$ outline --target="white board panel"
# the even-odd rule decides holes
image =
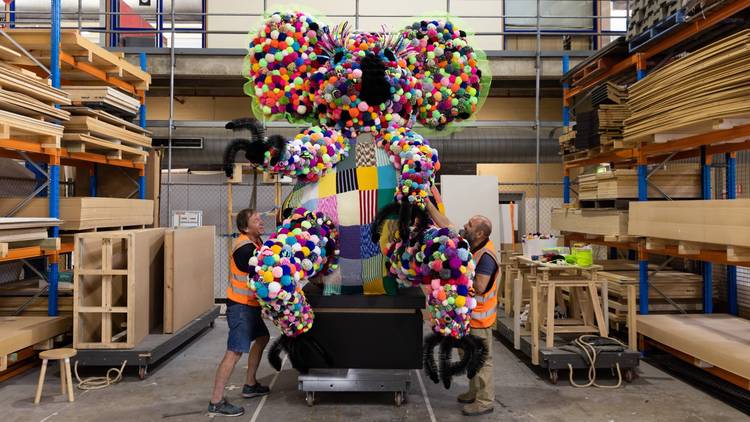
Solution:
[[[490,237],[496,248],[500,248],[501,242],[501,220],[498,191],[498,182],[496,176],[445,175],[441,175],[441,193],[447,216],[459,229],[474,215],[483,215],[492,221],[492,232]]]

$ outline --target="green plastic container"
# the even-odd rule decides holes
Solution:
[[[593,250],[589,247],[583,247],[581,248],[575,248],[574,252],[577,265],[583,267],[587,267],[593,265]]]

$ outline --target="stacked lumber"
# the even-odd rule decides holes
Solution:
[[[596,235],[609,236],[627,236],[628,232],[627,226],[628,212],[614,209],[584,209],[562,208],[553,208],[551,215],[551,225],[552,229],[564,232],[584,233]]]
[[[727,128],[739,123],[730,120],[750,116],[750,30],[744,30],[698,50],[653,72],[630,87],[629,102],[631,117],[625,120],[625,142],[663,142],[709,131],[716,127]]]
[[[75,29],[62,29],[60,41],[61,57],[61,71],[65,76],[66,81],[74,82],[78,85],[84,85],[92,82],[101,83],[100,79],[93,75],[80,69],[78,62],[83,62],[88,66],[106,70],[108,75],[113,75],[131,84],[138,90],[147,90],[151,82],[151,75],[144,71],[138,66],[127,61],[122,53],[112,52],[88,40]],[[36,29],[19,28],[5,30],[11,37],[44,64],[49,66],[50,61],[49,46],[49,29]],[[28,57],[22,55],[12,60],[14,64],[27,65],[35,65]],[[0,37],[0,46],[13,49],[12,43],[4,37]]]
[[[681,6],[682,0],[629,0],[629,7],[631,11],[631,16],[629,20],[627,36],[628,40],[642,33],[652,27],[659,22],[674,14]]]
[[[656,250],[676,244],[680,252],[686,254],[696,254],[703,250],[726,250],[728,261],[750,262],[750,199],[737,199],[735,200],[678,201],[650,202],[631,202],[628,225],[628,233],[632,235],[648,237],[647,248]]]
[[[562,154],[572,153],[576,151],[574,143],[576,136],[576,131],[572,127],[568,126],[563,128],[563,134],[558,138]]]
[[[627,87],[610,82],[606,82],[593,88],[591,92],[575,104],[574,109],[576,117],[574,146],[576,150],[581,150],[597,148],[597,153],[600,146],[607,150],[614,148],[621,148],[626,146],[623,141],[623,132],[624,122],[629,116]]]
[[[5,371],[17,358],[13,355],[24,349],[36,346],[44,347],[55,337],[70,331],[71,325],[71,318],[62,316],[55,317],[39,316],[21,316],[17,317],[0,317],[0,372]]]
[[[151,133],[139,126],[101,110],[97,110],[84,107],[69,107],[65,109],[72,115],[69,121],[65,123],[65,134],[62,139],[69,151],[78,152],[86,152],[95,151],[102,152],[110,158],[117,159],[129,159],[139,162],[145,162],[148,156],[147,148],[151,146]]]
[[[114,198],[94,197],[71,197],[60,199],[60,218],[63,222],[59,225],[61,230],[82,230],[112,227],[120,227],[150,225],[153,221],[153,201],[149,200]],[[30,201],[27,206],[16,214],[20,217],[39,217],[48,213],[48,200],[44,198],[35,198]],[[0,202],[0,210],[6,212],[18,203],[18,198],[2,198]]]
[[[162,322],[163,306],[163,277],[164,229],[151,229],[77,234],[75,238],[74,260],[74,347],[78,349],[117,349],[132,348]]]
[[[618,149],[628,146],[623,141],[624,121],[630,116],[629,107],[625,104],[601,104],[598,110],[598,132],[600,145],[612,149]]]
[[[593,173],[590,174],[583,174],[578,176],[579,190],[579,200],[597,200],[597,175]]]
[[[653,174],[649,179],[653,184],[649,184],[648,193],[649,198],[661,198],[664,196],[653,185],[655,185],[671,198],[684,199],[701,198],[701,193],[700,169],[687,169],[679,168],[661,170]],[[616,169],[611,171],[600,173],[596,175],[597,186],[596,199],[604,200],[615,199],[631,199],[638,198],[638,182],[637,169]]]
[[[134,116],[139,112],[140,103],[138,99],[115,88],[104,86],[64,86],[63,89],[69,93],[71,101],[74,105],[85,106],[96,109],[109,110],[112,114]]]
[[[0,140],[10,139],[39,142],[43,148],[59,148],[63,130],[63,126],[45,120],[65,120],[69,119],[69,113],[55,108],[55,104],[70,104],[70,100],[64,92],[51,87],[48,80],[41,78],[29,71],[0,61]]]
[[[25,248],[32,248],[51,250],[58,250],[60,245],[58,238],[48,238],[48,228],[60,225],[60,220],[52,218],[30,218],[4,217],[0,219],[0,258],[5,258],[14,250]]]
[[[666,300],[664,296],[668,297],[682,309],[687,312],[702,312],[703,281],[702,276],[690,273],[668,270],[663,270],[649,276],[649,313],[673,314],[682,312]],[[622,323],[626,321],[627,307],[627,293],[626,289],[628,285],[638,285],[639,276],[638,271],[602,271],[597,274],[608,280],[610,322]],[[636,300],[640,303],[640,291],[636,288]]]

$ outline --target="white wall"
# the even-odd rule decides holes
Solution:
[[[473,215],[482,215],[490,219],[492,226],[492,232],[490,237],[496,248],[500,248],[501,242],[501,221],[498,192],[498,183],[496,176],[446,175],[442,175],[440,189],[442,199],[444,204],[447,217],[460,229]]]

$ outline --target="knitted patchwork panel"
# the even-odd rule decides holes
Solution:
[[[396,281],[385,275],[385,264],[381,246],[371,241],[370,226],[379,210],[393,201],[395,189],[397,185],[397,174],[386,154],[369,139],[361,142],[351,142],[348,156],[316,183],[306,184],[298,183],[284,203],[284,208],[300,206],[325,213],[337,224],[339,231],[340,261],[339,274],[326,277],[324,291],[325,295],[346,294],[388,294],[392,295],[396,293]],[[389,234],[388,225],[383,231],[382,238],[387,238]]]

